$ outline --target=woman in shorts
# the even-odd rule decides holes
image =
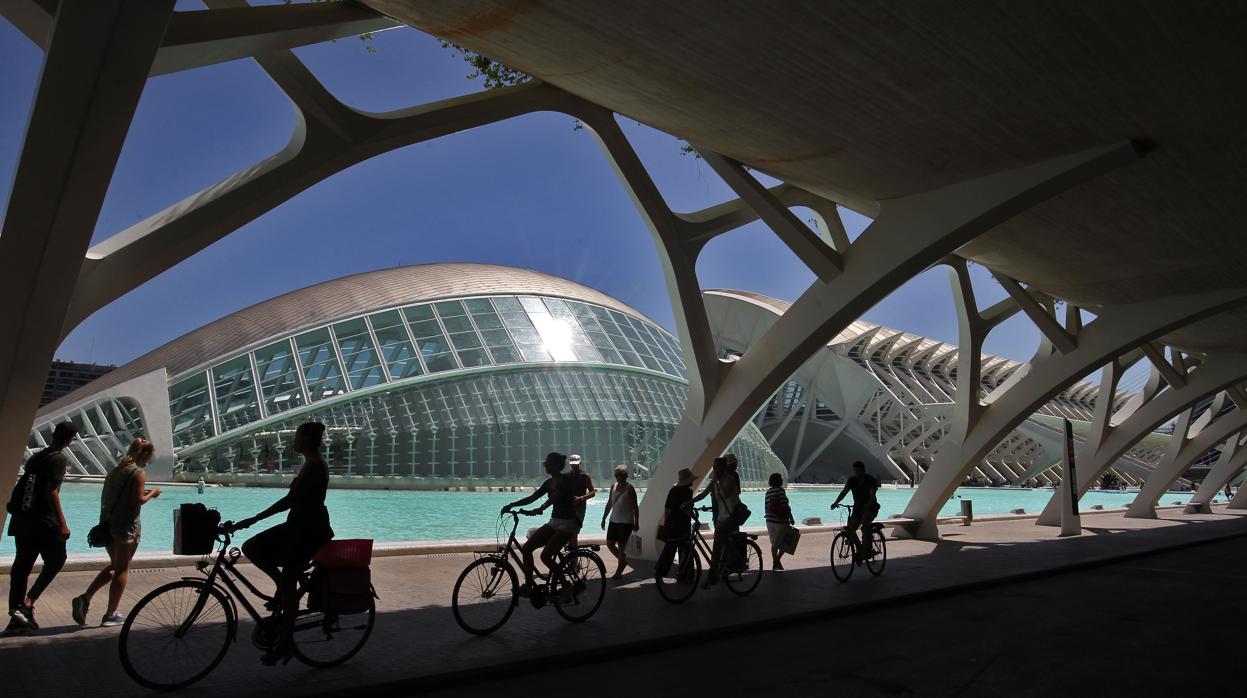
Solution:
[[[553,569],[557,553],[578,534],[580,529],[580,520],[576,511],[574,485],[562,471],[566,463],[566,455],[552,451],[546,456],[543,466],[549,477],[533,494],[503,507],[502,513],[509,513],[511,509],[548,497],[538,509],[520,512],[524,514],[537,514],[553,506],[550,520],[531,535],[521,547],[525,584],[517,591],[522,597],[532,594],[534,569],[533,552],[539,548],[543,549],[540,556],[548,571]]]
[[[765,518],[771,550],[774,571],[780,571],[784,569],[780,561],[783,554],[779,546],[789,526],[795,523],[787,496],[783,486],[783,477],[778,473],[771,473],[769,480],[769,488],[765,495]]]
[[[628,481],[628,468],[621,464],[614,469],[615,483],[611,489],[601,523],[602,528],[607,530],[607,549],[618,559],[618,567],[611,579],[620,579],[627,565],[627,544],[633,532],[639,530],[639,508],[635,489]],[[609,528],[606,526],[608,515],[610,520]]]

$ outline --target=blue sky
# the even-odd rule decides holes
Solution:
[[[534,268],[590,285],[619,298],[671,329],[671,309],[650,235],[592,136],[563,115],[537,114],[416,145],[375,158],[322,182],[95,314],[74,331],[59,349],[59,358],[121,364],[204,324],[256,302],[327,279],[394,265],[454,261],[484,262]],[[253,61],[245,60],[150,79],[146,87],[92,240],[97,242],[279,150],[287,142],[293,123],[291,104]],[[373,54],[352,38],[295,51],[337,97],[355,108],[378,111],[404,107],[483,89],[460,58],[417,30],[401,29],[377,34]],[[698,263],[701,286],[739,288],[790,300],[801,293],[814,277],[762,224],[753,224],[711,241]],[[42,52],[0,18],[0,189],[7,200],[42,62]],[[693,211],[732,198],[730,190],[700,160],[680,154],[678,140],[627,119],[620,121],[671,207]],[[922,273],[865,315],[866,320],[945,341],[957,341],[946,270],[938,268]],[[1037,334],[1027,321],[1017,317],[993,331],[985,350],[1022,361],[1032,354]],[[980,267],[973,271],[983,306],[1004,296]],[[870,223],[866,219],[848,212],[844,220],[853,238]]]

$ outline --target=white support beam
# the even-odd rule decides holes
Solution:
[[[1182,388],[1165,391],[1149,401],[1138,404],[1131,403],[1117,412],[1117,424],[1109,426],[1095,450],[1085,449],[1079,455],[1077,491],[1081,496],[1123,455],[1162,424],[1176,417],[1203,399],[1231,384],[1242,381],[1247,374],[1247,353],[1211,355],[1200,368],[1191,373],[1187,382]],[[1040,525],[1056,526],[1060,524],[1058,502],[1054,498],[1049,501],[1036,523]]]
[[[1146,479],[1140,492],[1127,509],[1126,518],[1156,518],[1155,507],[1160,498],[1177,479],[1200,457],[1223,440],[1247,427],[1247,411],[1237,410],[1227,414],[1204,429],[1192,438],[1175,439],[1182,447],[1172,460],[1166,458]],[[1179,432],[1175,429],[1175,438]]]
[[[703,148],[696,149],[708,165],[735,191],[742,201],[746,202],[772,230],[781,241],[821,280],[828,281],[843,271],[843,262],[840,254],[802,222],[736,161]]]
[[[1144,342],[1196,321],[1247,302],[1247,289],[1157,299],[1107,308],[1079,334],[1077,349],[1067,354],[1051,354],[1033,361],[1028,372],[987,406],[964,439],[946,438],[922,486],[907,505],[904,516],[919,523],[907,532],[927,539],[939,537],[935,519],[939,510],[956,489],[968,468],[979,461],[1010,431],[1064,389],[1093,370]]]
[[[1211,513],[1210,503],[1227,483],[1247,464],[1247,448],[1242,445],[1241,440],[1242,434],[1235,434],[1226,443],[1219,458],[1188,503],[1185,513]]]
[[[1140,349],[1156,369],[1165,382],[1172,387],[1178,388],[1185,384],[1185,371],[1181,372],[1166,360],[1157,344],[1150,342],[1142,344]]]
[[[674,433],[653,476],[660,481],[669,480],[680,467],[691,467],[700,478],[767,397],[833,337],[866,311],[912,277],[995,225],[1079,183],[1138,159],[1139,151],[1130,143],[1120,143],[1066,156],[907,197],[879,202],[880,214],[843,255],[844,271],[829,281],[815,281],[724,375],[714,399],[709,402],[700,421],[687,416]],[[657,554],[649,537],[662,510],[661,496],[646,496],[641,505],[642,558]]]
[[[61,339],[60,329],[118,157],[153,60],[173,9],[173,0],[95,0],[91,2],[63,2],[53,24],[46,55],[17,166],[0,237],[0,316],[7,325],[0,337],[0,471],[0,499],[8,499],[53,355]]]
[[[1071,353],[1077,346],[1076,336],[1060,324],[1047,308],[1034,298],[1030,292],[1013,279],[1005,275],[992,272],[993,275],[1013,300],[1055,348],[1062,353]]]

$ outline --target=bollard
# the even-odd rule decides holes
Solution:
[[[802,525],[809,526],[817,526],[822,525],[822,521],[820,517],[807,517],[802,520]]]
[[[961,505],[961,515],[963,519],[963,526],[969,526],[972,524],[973,512],[972,500],[962,499],[960,503]]]

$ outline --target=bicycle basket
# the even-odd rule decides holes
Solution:
[[[338,567],[368,567],[371,560],[373,545],[373,539],[345,539],[341,540],[332,540],[323,546],[314,556],[313,561],[320,566],[329,568]]]

